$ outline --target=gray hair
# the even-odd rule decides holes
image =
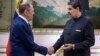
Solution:
[[[23,14],[25,10],[29,10],[30,6],[30,3],[24,3],[26,4],[19,5],[19,14]]]

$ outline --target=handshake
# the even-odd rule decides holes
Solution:
[[[74,44],[65,44],[60,48],[63,50],[68,50],[66,51],[73,50],[74,50]],[[51,55],[53,54],[55,50],[54,47],[53,48],[52,46],[48,48],[48,54]]]
[[[51,55],[53,54],[55,50],[54,51],[54,46],[53,48],[52,46],[48,48],[48,54]]]

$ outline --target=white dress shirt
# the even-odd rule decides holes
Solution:
[[[28,24],[29,22],[26,18],[21,15],[18,16],[21,18]]]

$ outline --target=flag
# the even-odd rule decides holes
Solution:
[[[19,5],[23,3],[23,0],[17,0],[16,3],[15,12],[14,13],[13,20],[18,16],[19,12]]]
[[[18,13],[19,8],[18,10],[19,5],[23,3],[24,0],[16,0],[16,5],[14,14],[13,19],[13,20],[18,16],[19,12]],[[6,56],[10,56],[10,47],[11,49],[10,42],[10,36],[9,36],[6,48]]]

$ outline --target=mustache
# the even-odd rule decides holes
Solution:
[[[70,14],[72,13],[68,12],[69,15],[72,15]]]

